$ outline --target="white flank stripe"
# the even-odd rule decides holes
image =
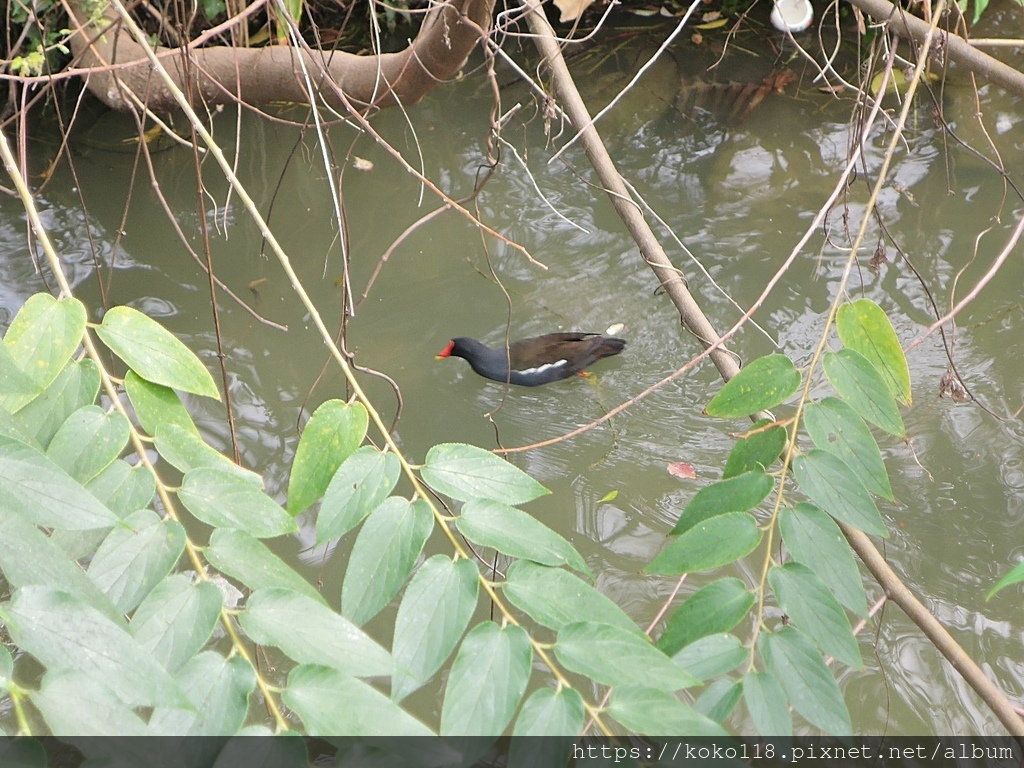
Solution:
[[[519,371],[517,373],[525,375],[539,374],[549,369],[558,367],[566,364],[568,360],[562,359],[552,363],[548,363],[540,366]]]

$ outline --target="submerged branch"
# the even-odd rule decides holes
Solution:
[[[336,82],[351,101],[367,108],[416,103],[438,84],[456,75],[489,26],[495,0],[450,0],[434,6],[426,16],[418,35],[403,52],[364,56],[343,52],[319,52],[312,54],[277,44],[257,49],[226,46],[178,49],[157,48],[163,63],[180,89],[192,95],[193,107],[240,102],[256,104],[278,101],[306,103],[317,96],[338,109],[345,106],[325,80]],[[126,92],[132,92],[152,110],[160,112],[178,109],[173,97],[154,72],[141,46],[123,31],[115,9],[109,3],[97,21],[86,12],[84,0],[69,0],[67,5],[75,31],[69,43],[89,89],[111,108],[124,111],[134,107]],[[308,70],[319,73],[318,94],[309,94],[303,76],[303,62]],[[182,61],[186,53],[191,61]]]

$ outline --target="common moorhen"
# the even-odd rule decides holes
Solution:
[[[626,344],[625,340],[593,333],[570,332],[549,334],[520,340],[510,344],[507,353],[505,348],[493,349],[472,338],[463,337],[455,338],[437,355],[437,359],[454,356],[466,359],[477,374],[495,381],[525,386],[536,386],[568,378],[582,372],[587,366],[600,359],[620,354]]]

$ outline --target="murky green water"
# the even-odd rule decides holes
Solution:
[[[683,364],[698,351],[600,191],[578,147],[553,164],[536,103],[521,86],[502,89],[503,109],[523,104],[502,134],[528,163],[532,179],[506,146],[502,166],[477,200],[482,219],[549,267],[542,271],[512,247],[481,234],[451,211],[417,228],[395,249],[349,326],[348,342],[359,363],[393,378],[402,392],[400,443],[415,458],[442,440],[514,447],[556,437],[597,418]],[[730,298],[746,308],[778,268],[827,196],[847,154],[850,102],[820,93],[808,79],[765,101],[740,124],[723,125],[713,116],[680,115],[673,107],[676,63],[666,63],[633,99],[599,126],[622,170]],[[936,335],[909,354],[915,403],[905,414],[911,444],[880,437],[898,503],[881,507],[893,534],[883,550],[897,571],[1012,698],[1023,686],[1021,593],[1012,588],[986,604],[984,594],[1024,553],[1024,428],[1019,420],[998,420],[978,407],[937,397],[947,358]],[[554,491],[528,509],[575,543],[597,575],[597,585],[642,624],[651,621],[674,582],[640,573],[695,490],[717,477],[740,425],[703,417],[702,409],[721,384],[707,365],[630,408],[607,426],[512,459]],[[80,190],[63,165],[40,197],[40,206],[79,296],[101,314],[96,262],[110,302],[138,306],[179,334],[214,368],[216,353],[206,280],[176,236],[140,163],[131,193],[135,147],[109,138],[134,131],[127,120],[106,114],[72,143]],[[253,310],[289,330],[263,325],[229,298],[220,298],[221,324],[244,463],[264,474],[270,492],[283,498],[299,420],[323,400],[346,395],[341,377],[328,369],[324,348],[275,261],[263,257],[259,235],[210,162],[206,203],[216,272]],[[991,221],[1004,190],[998,173],[943,138],[922,101],[879,203],[888,227],[923,277],[924,287],[892,248],[879,271],[868,268],[878,232],[873,233],[849,288],[852,296],[869,296],[888,311],[903,342],[916,338],[930,321],[929,291],[940,307],[963,295],[988,268],[1022,211],[1021,201],[1008,197],[999,223]],[[866,670],[841,674],[857,732],[999,734],[1002,728],[912,624],[892,604],[861,636]],[[273,201],[272,226],[328,323],[336,326],[343,288],[338,230],[314,135],[242,116],[239,176],[265,212]],[[622,356],[595,366],[597,378],[509,392],[472,374],[462,361],[433,359],[451,336],[469,335],[500,344],[508,321],[513,339],[563,329],[599,330],[621,321],[630,344]],[[476,76],[437,91],[407,115],[385,112],[373,125],[414,163],[420,147],[426,174],[454,199],[469,194],[484,157],[490,95]],[[1024,400],[1022,262],[1014,257],[960,319],[954,354],[958,369],[979,399],[1000,417],[1015,412]],[[438,204],[381,148],[362,136],[351,152],[374,163],[373,171],[345,170],[343,181],[353,285],[357,297],[394,239]],[[799,365],[809,361],[845,260],[842,207],[831,213],[828,243],[819,230],[755,318]],[[0,200],[0,328],[42,283],[30,260],[19,206]],[[153,155],[162,195],[194,249],[201,250],[192,153],[173,146]],[[1014,181],[1024,184],[1024,104],[989,86],[981,94],[989,131]],[[738,311],[668,238],[665,245],[716,326],[727,328]],[[308,550],[312,526],[290,550],[335,595],[346,555]],[[961,77],[946,90],[945,115],[973,145],[988,151],[972,121],[973,97]],[[215,444],[228,447],[223,411],[192,400],[197,422]],[[745,361],[771,351],[773,341],[747,327],[732,345]],[[388,384],[363,377],[387,419],[398,404]],[[863,174],[851,187],[850,228],[856,228],[866,195]],[[694,464],[699,480],[682,482],[665,471],[674,460]],[[355,133],[340,125],[330,132],[336,155],[347,152]],[[218,139],[233,148],[235,124],[227,114],[216,122]],[[37,172],[49,161],[54,145],[42,141],[31,149]],[[429,689],[411,700],[428,711],[440,706]],[[586,83],[600,83],[601,64],[585,63]],[[875,136],[867,157],[876,168],[882,139]],[[736,67],[768,67],[764,52]],[[695,576],[683,586],[683,596],[704,582]],[[700,58],[681,46],[675,60]],[[750,730],[741,713],[730,727]],[[880,594],[867,576],[869,597]]]

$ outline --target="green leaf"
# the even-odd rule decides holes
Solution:
[[[41,713],[51,731],[65,737],[74,736],[93,736],[116,737],[146,736],[147,730],[145,722],[108,687],[101,681],[75,670],[48,671],[43,677],[39,690],[29,694],[33,704]],[[4,765],[11,764],[5,760]]]
[[[163,520],[152,510],[144,509],[125,518],[125,526],[114,529],[100,546],[89,566],[88,575],[122,613],[130,613],[172,569],[184,550],[186,537],[183,527],[173,520]]]
[[[1020,563],[1003,576],[986,595],[986,600],[990,599],[997,593],[1006,587],[1024,581],[1024,562]]]
[[[87,405],[70,415],[54,436],[46,451],[48,457],[80,483],[87,483],[116,460],[128,443],[130,427],[128,421],[120,412],[114,411],[108,414],[99,406]]]
[[[29,586],[18,590],[12,601],[0,609],[0,617],[4,620],[12,640],[51,670],[71,669],[79,671],[92,680],[107,686],[128,706],[156,706],[189,707],[188,699],[177,684],[126,630],[90,606],[82,603],[74,596],[49,587]]]
[[[39,525],[57,529],[82,530],[113,527],[118,521],[117,516],[98,501],[95,497],[48,458],[24,444],[0,438],[0,512],[18,515]]]
[[[255,673],[249,663],[239,656],[226,658],[213,651],[206,651],[193,658],[178,671],[175,678],[188,694],[193,706],[191,710],[164,708],[156,708],[149,719],[149,735],[202,737],[236,733],[245,722],[248,712],[248,700],[256,685]]]
[[[0,410],[10,413],[16,413],[42,392],[43,388],[26,373],[11,356],[6,347],[5,343],[0,338]]]
[[[740,579],[730,577],[717,580],[699,589],[689,597],[671,615],[664,631],[656,644],[662,651],[671,656],[705,635],[730,631],[745,617],[755,598]]]
[[[904,438],[906,433],[898,408],[881,375],[861,354],[849,348],[835,353],[826,353],[822,359],[822,365],[830,383],[858,415],[896,437]]]
[[[370,514],[360,530],[352,549],[341,592],[341,604],[342,614],[360,626],[377,614],[395,596],[410,574],[433,528],[433,517],[429,506],[421,499],[411,503],[402,497],[390,497]]]
[[[152,474],[142,463],[133,467],[123,460],[116,460],[86,485],[87,490],[117,515],[122,518],[135,511],[148,507],[155,493],[155,481]]]
[[[855,669],[860,669],[863,665],[859,648],[847,616],[826,585],[811,569],[801,563],[791,562],[782,567],[774,567],[769,570],[768,579],[779,603],[792,622],[824,652]]]
[[[365,683],[335,669],[312,665],[303,665],[292,670],[288,678],[288,685],[283,695],[283,702],[302,719],[307,736],[362,736],[375,735],[388,737],[433,735],[429,728],[406,712],[388,698]]]
[[[504,460],[486,450],[469,445],[452,443],[436,445],[428,451],[425,462],[420,471],[425,482],[438,492],[460,501],[468,501],[472,499],[490,499],[512,505],[525,503],[551,492],[526,473]]]
[[[748,512],[733,512],[712,518],[696,525],[666,547],[644,570],[649,573],[671,575],[708,570],[730,563],[750,553],[760,542],[762,535],[756,521]]]
[[[180,501],[196,518],[214,527],[235,528],[243,530],[258,538],[277,536],[297,531],[296,523],[281,507],[252,483],[227,470],[201,466],[186,473],[177,494]]]
[[[583,699],[577,691],[570,688],[553,689],[545,687],[537,690],[524,702],[513,730],[513,736],[547,737],[552,736],[578,736],[583,730],[585,722],[585,712]],[[549,764],[523,759],[513,761],[510,752],[510,764],[517,762],[521,765],[532,766]],[[511,746],[515,747],[515,740]]]
[[[743,646],[738,638],[727,633],[705,635],[673,655],[673,662],[702,681],[708,680],[730,672],[750,658],[749,650]]]
[[[118,306],[107,311],[100,326],[96,328],[97,335],[110,349],[141,377],[153,383],[219,400],[219,392],[213,378],[199,359],[184,344],[157,322],[141,312],[130,307]]]
[[[837,314],[837,330],[840,339],[845,346],[858,352],[873,365],[881,375],[894,398],[906,405],[910,405],[912,401],[909,367],[897,336],[886,314],[879,306],[869,299],[860,299],[840,307]]]
[[[85,332],[87,313],[84,304],[75,298],[64,299],[59,301],[48,294],[39,293],[30,297],[15,316],[4,337],[4,345],[12,360],[23,371],[42,389],[50,386],[78,348]]]
[[[313,664],[333,667],[353,676],[390,675],[395,667],[390,654],[355,625],[320,602],[286,589],[268,588],[253,593],[239,619],[244,631],[257,643],[278,647],[288,656],[301,664]]]
[[[42,447],[24,423],[22,418],[14,416],[0,407],[0,440],[7,442],[20,442],[42,453]]]
[[[861,576],[851,548],[835,522],[820,509],[810,503],[802,503],[793,508],[783,507],[779,515],[779,525],[783,541],[794,559],[807,565],[816,573],[835,595],[839,602],[858,615],[867,617],[867,604]]]
[[[728,479],[753,470],[765,471],[779,458],[785,446],[787,438],[786,430],[780,426],[766,426],[772,423],[767,420],[760,420],[752,428],[747,438],[739,439],[730,452],[723,474],[723,479]]]
[[[110,601],[89,578],[78,564],[69,560],[55,543],[34,524],[20,516],[3,514],[0,518],[0,569],[6,582],[14,589],[36,585],[57,588],[73,596],[82,603],[91,605],[116,623],[124,620]]]
[[[819,653],[809,641],[793,627],[786,626],[775,632],[762,632],[759,637],[758,647],[768,669],[782,685],[793,708],[809,722],[827,733],[837,736],[852,735],[852,728],[849,713],[835,679]]]
[[[557,658],[565,667],[601,683],[613,686],[634,685],[671,691],[699,684],[698,679],[678,666],[645,638],[610,625],[584,621],[568,625],[559,632],[555,652]]]
[[[191,431],[172,423],[158,425],[154,437],[157,450],[162,458],[184,474],[201,467],[214,468],[228,472],[252,484],[258,489],[263,488],[263,481],[261,476],[236,464]]]
[[[560,632],[565,626],[578,621],[587,621],[608,624],[643,636],[643,632],[629,616],[612,600],[570,572],[561,569],[538,565],[529,561],[516,561],[508,569],[503,591],[513,605],[523,611],[539,624]]]
[[[746,512],[760,505],[771,492],[775,485],[774,477],[766,474],[760,469],[756,469],[730,479],[716,482],[701,489],[688,504],[670,534],[677,535],[684,533],[698,524],[716,516],[733,512]]]
[[[631,732],[642,735],[663,736],[667,734],[676,734],[694,737],[725,737],[729,734],[717,723],[685,704],[672,694],[664,690],[625,684],[615,688],[612,692],[608,708],[609,714]]]
[[[752,361],[739,371],[737,375],[723,386],[722,390],[712,399],[705,410],[708,415],[720,418],[731,418],[744,417],[776,406],[788,400],[799,388],[801,375],[787,356],[780,354],[772,354]]]
[[[17,766],[21,768],[49,768],[51,760],[41,739],[26,736],[21,738],[0,740],[0,760],[5,765]]]
[[[722,678],[710,684],[702,693],[694,703],[694,709],[717,723],[723,723],[731,714],[742,695],[742,684],[727,678]]]
[[[213,532],[209,545],[204,551],[207,560],[221,572],[233,577],[254,591],[272,587],[279,587],[300,593],[326,605],[326,601],[314,586],[255,537],[243,531],[227,529],[220,529]]]
[[[578,571],[590,575],[590,571],[582,557],[568,541],[532,516],[518,509],[490,499],[474,499],[465,504],[455,522],[457,528],[469,541],[480,546],[494,549],[513,558],[526,559],[545,565],[553,566],[568,565]]]
[[[313,762],[306,747],[306,740],[294,731],[283,732],[278,738],[246,738],[250,736],[274,736],[274,732],[265,726],[256,726],[250,725],[239,730],[234,738],[230,739],[217,754],[217,759],[211,768],[238,768],[243,765],[247,768],[308,768]]]
[[[316,542],[322,543],[342,536],[357,525],[387,498],[397,483],[401,470],[399,461],[393,453],[383,453],[372,446],[367,445],[360,448],[341,464],[328,485],[318,513],[316,524]]]
[[[794,475],[801,488],[813,502],[833,517],[840,521],[871,534],[887,537],[888,533],[884,522],[867,490],[849,467],[833,454],[819,449],[814,449],[805,455],[794,457],[793,463]]]
[[[133,370],[129,369],[124,379],[124,387],[144,431],[154,437],[158,427],[164,424],[174,424],[198,437],[200,433],[178,395],[170,388],[144,379]]]
[[[855,473],[868,491],[892,501],[893,496],[883,458],[876,442],[866,424],[845,401],[829,397],[818,403],[809,404],[804,413],[804,426],[816,446],[837,456]]]
[[[751,670],[744,676],[742,686],[744,700],[756,728],[761,736],[777,738],[787,738],[792,736],[792,719],[786,694],[778,680],[772,673],[767,671],[759,672]]]
[[[287,511],[293,516],[300,514],[323,496],[339,467],[355,452],[365,437],[368,425],[368,413],[361,403],[348,404],[339,400],[330,400],[325,402],[314,412],[303,429],[292,466],[289,481]]]
[[[466,629],[477,604],[478,572],[473,562],[466,559],[453,560],[443,555],[436,555],[424,562],[409,582],[397,611],[392,648],[396,669],[392,683],[392,697],[397,703],[423,685],[441,666],[455,648]]]
[[[70,415],[81,407],[93,403],[98,395],[100,387],[100,373],[94,362],[88,358],[72,364],[65,367],[43,394],[39,396],[19,411],[18,416],[20,421],[43,447],[47,446],[58,429]]]
[[[502,627],[491,621],[484,621],[473,628],[464,638],[449,673],[442,706],[440,734],[447,736],[475,736],[500,735],[509,723],[524,693],[531,671],[532,651],[528,635],[521,627],[510,624]]]
[[[220,590],[210,582],[194,582],[191,573],[178,573],[168,577],[157,585],[135,611],[129,629],[138,644],[164,668],[173,673],[197,654],[210,638],[220,614],[222,600]]]

